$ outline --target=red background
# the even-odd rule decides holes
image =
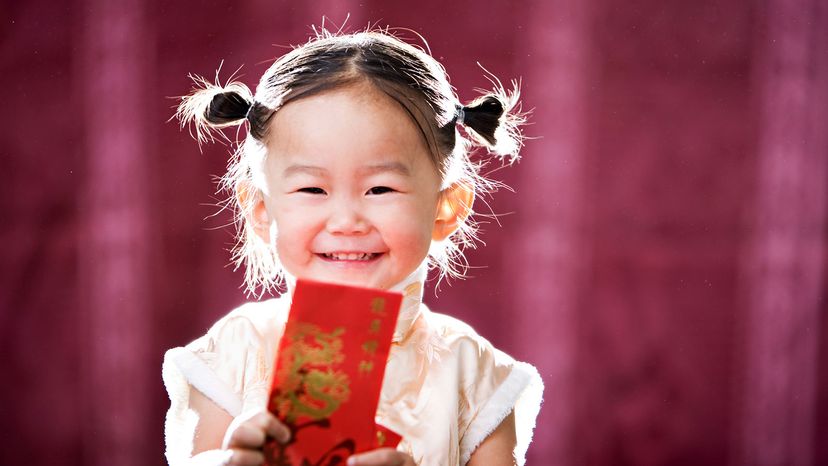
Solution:
[[[0,168],[3,177],[0,284],[2,464],[162,464],[164,413],[168,404],[159,373],[163,350],[189,341],[242,300],[241,275],[228,267],[231,236],[226,213],[216,215],[213,176],[223,173],[227,148],[208,145],[203,152],[169,119],[175,97],[189,91],[188,72],[210,76],[223,59],[223,78],[242,65],[242,80],[252,86],[283,45],[303,42],[325,14],[339,24],[349,11],[351,29],[371,24],[406,27],[424,36],[464,100],[488,85],[477,62],[504,80],[522,77],[524,106],[534,111],[522,162],[492,175],[512,186],[477,207],[502,215],[482,226],[486,245],[468,253],[472,277],[425,293],[429,305],[464,319],[506,351],[539,367],[547,388],[528,464],[828,464],[828,332],[825,301],[828,71],[828,13],[822,0],[712,1],[649,0],[451,1],[387,2],[382,0],[297,2],[267,0],[186,2],[81,0],[1,2],[0,61],[3,98]]]

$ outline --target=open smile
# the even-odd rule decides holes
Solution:
[[[316,255],[328,261],[339,262],[349,261],[347,262],[369,262],[375,260],[384,253],[351,252],[333,252],[331,253],[319,253]]]

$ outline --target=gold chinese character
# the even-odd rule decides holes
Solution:
[[[370,322],[369,333],[374,334],[379,333],[381,326],[381,320],[377,318],[375,318]]]
[[[370,373],[373,369],[373,362],[367,360],[364,360],[360,361],[358,369],[360,373]]]
[[[365,341],[362,345],[362,349],[366,352],[373,355],[376,351],[378,346],[378,344],[377,340],[367,340],[369,341]]]
[[[382,297],[374,297],[371,302],[371,309],[373,313],[380,315],[385,315],[385,299]]]

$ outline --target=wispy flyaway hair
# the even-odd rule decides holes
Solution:
[[[477,194],[493,190],[497,184],[483,177],[479,172],[485,160],[471,161],[470,154],[479,147],[509,163],[517,160],[522,142],[520,126],[525,120],[517,107],[519,92],[517,82],[513,81],[511,90],[506,91],[497,79],[490,77],[494,89],[465,105],[459,101],[450,84],[444,68],[424,50],[401,40],[384,31],[373,30],[349,34],[332,33],[322,28],[316,36],[277,59],[261,78],[254,96],[245,85],[237,82],[211,83],[201,77],[193,77],[196,85],[191,94],[183,98],[176,113],[183,127],[189,125],[199,143],[213,140],[216,136],[227,139],[220,129],[247,123],[247,134],[243,142],[237,146],[221,184],[230,194],[230,204],[234,205],[239,233],[233,259],[237,266],[246,265],[245,283],[250,291],[263,293],[280,285],[283,273],[274,249],[258,237],[246,220],[250,206],[235,199],[255,200],[255,196],[236,196],[240,186],[264,187],[262,164],[267,155],[265,146],[270,120],[279,109],[293,101],[335,89],[359,83],[369,83],[395,100],[406,110],[421,132],[435,166],[441,174],[443,190],[457,183],[464,183]],[[470,217],[445,241],[433,244],[429,253],[432,263],[443,275],[462,276],[466,268],[461,248],[474,245],[476,227]]]

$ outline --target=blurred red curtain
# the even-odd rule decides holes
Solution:
[[[513,187],[479,204],[485,245],[469,251],[470,279],[443,283],[425,299],[434,308],[462,318],[504,350],[539,367],[547,388],[528,464],[656,465],[661,464],[828,464],[828,446],[819,436],[828,426],[828,325],[825,318],[826,197],[828,152],[828,5],[818,0],[621,2],[590,0],[389,3],[377,0],[304,2],[278,0],[181,2],[76,0],[61,3],[35,0],[4,3],[0,47],[5,106],[0,161],[3,169],[0,343],[5,368],[1,391],[5,424],[0,464],[163,464],[163,417],[168,404],[159,374],[163,350],[188,342],[244,298],[240,274],[228,266],[232,233],[211,179],[225,169],[227,146],[198,146],[169,119],[175,99],[189,90],[188,72],[211,76],[222,62],[222,80],[240,67],[240,79],[252,87],[271,60],[310,36],[310,25],[336,27],[350,14],[345,30],[388,25],[415,42],[421,34],[449,73],[461,99],[472,100],[475,87],[490,87],[481,66],[505,81],[522,77],[524,110],[532,110],[522,162],[507,168],[491,163],[492,176]]]

